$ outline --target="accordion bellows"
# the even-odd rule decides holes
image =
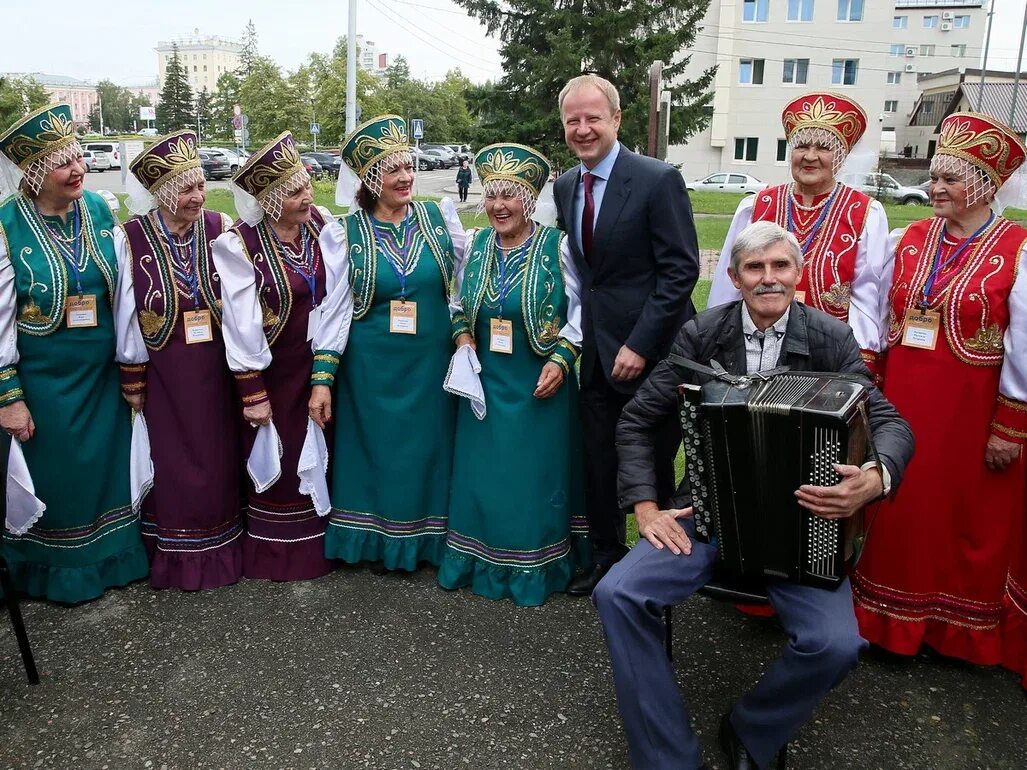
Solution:
[[[834,463],[862,465],[868,448],[867,388],[860,381],[831,374],[790,372],[770,377],[735,378],[735,382],[714,379],[702,386],[679,385],[680,412],[686,458],[686,478],[691,493],[698,539],[717,544],[722,572],[741,578],[770,578],[825,588],[836,588],[845,578],[848,560],[859,547],[863,530],[862,513],[841,521],[823,519],[799,505],[794,493],[803,483],[829,487],[841,480],[833,467]]]

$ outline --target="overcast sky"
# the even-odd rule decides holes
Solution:
[[[0,32],[0,72],[36,71],[90,80],[109,79],[132,84],[156,78],[157,58],[154,50],[157,41],[195,33],[240,38],[248,18],[256,25],[261,51],[287,69],[296,69],[312,51],[329,53],[336,39],[347,31],[347,5],[345,0],[304,0],[300,2],[249,0],[245,3],[220,0],[112,0],[90,5],[64,0],[48,0],[33,22],[10,21],[35,4],[30,0],[0,0],[5,21]],[[379,52],[406,56],[415,77],[437,79],[456,66],[474,82],[501,76],[497,40],[485,36],[484,29],[449,0],[358,0],[358,32],[375,41]],[[1014,69],[1025,0],[995,0],[995,14],[988,68]]]

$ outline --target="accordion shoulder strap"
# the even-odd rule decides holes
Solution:
[[[754,378],[766,380],[789,371],[790,367],[785,366],[749,375],[736,375],[729,373],[717,360],[711,360],[711,366],[707,366],[672,353],[667,358],[668,363],[676,370],[679,375],[684,376],[686,370],[712,378],[722,380],[733,384],[737,384],[744,380],[750,381]]]

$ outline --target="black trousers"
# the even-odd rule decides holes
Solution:
[[[617,422],[624,407],[634,396],[614,390],[603,374],[598,360],[589,380],[581,383],[580,401],[585,457],[585,492],[586,512],[594,558],[597,564],[612,564],[624,556],[628,550],[625,545],[626,529],[625,511],[620,507],[617,492],[618,465],[615,438]],[[672,414],[654,437],[658,503],[664,509],[675,490],[674,461],[681,442],[681,434],[677,416]]]
[[[469,185],[460,184],[458,186],[459,196],[459,200],[464,203],[467,199],[469,190]]]

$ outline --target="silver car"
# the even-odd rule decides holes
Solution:
[[[888,203],[895,203],[903,205],[928,205],[930,201],[929,194],[922,187],[902,185],[890,175],[885,173],[871,173],[866,175],[862,183],[858,185],[858,179],[850,177],[843,177],[841,181],[862,190],[866,194]]]
[[[706,191],[754,194],[766,189],[769,185],[748,174],[720,172],[699,180],[689,182],[685,185],[689,191]]]

